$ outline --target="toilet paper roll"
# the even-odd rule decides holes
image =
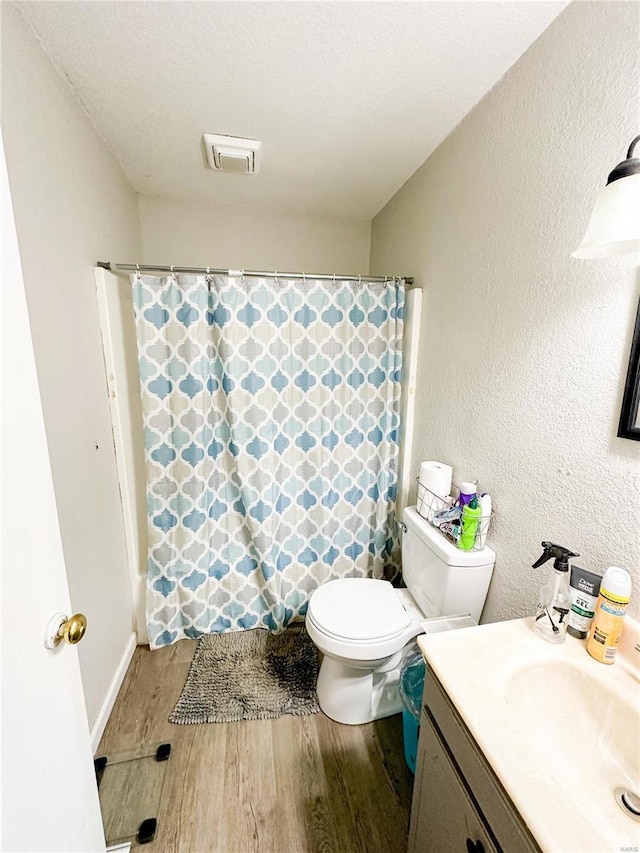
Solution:
[[[418,488],[418,503],[417,508],[418,512],[430,521],[436,513],[445,508],[445,499],[450,493],[452,481],[452,468],[444,463],[436,461],[423,461],[420,466],[419,481],[422,488]]]

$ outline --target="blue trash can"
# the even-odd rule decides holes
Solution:
[[[404,707],[403,712],[403,732],[405,760],[411,771],[415,774],[417,756],[421,709],[426,667],[423,655],[416,644],[415,649],[406,656],[400,672],[400,693]]]

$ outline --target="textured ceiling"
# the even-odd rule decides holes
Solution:
[[[182,199],[197,199],[291,211],[325,213],[369,220],[563,9],[566,2],[324,2],[20,2],[18,6],[59,68],[64,72],[97,129],[139,193]],[[201,140],[204,131],[257,138],[263,142],[261,174],[255,176],[226,175],[207,170]]]

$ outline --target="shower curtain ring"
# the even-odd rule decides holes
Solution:
[[[139,264],[137,263],[135,264],[136,270],[136,280],[140,279],[140,271]]]
[[[172,278],[177,282],[177,278],[175,273],[174,270],[174,265],[171,265],[170,269]]]
[[[362,276],[363,275],[359,274],[358,279],[358,287],[361,288],[362,284]]]
[[[337,274],[333,273],[333,285],[335,288],[336,284],[336,275]]]

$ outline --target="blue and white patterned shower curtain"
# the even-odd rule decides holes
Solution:
[[[309,594],[324,581],[347,576],[393,577],[398,571],[399,549],[395,514],[404,293],[404,282],[367,283],[188,275],[161,277],[133,276],[146,457],[149,549],[146,611],[152,648],[209,633],[264,627],[276,632],[305,613]]]

